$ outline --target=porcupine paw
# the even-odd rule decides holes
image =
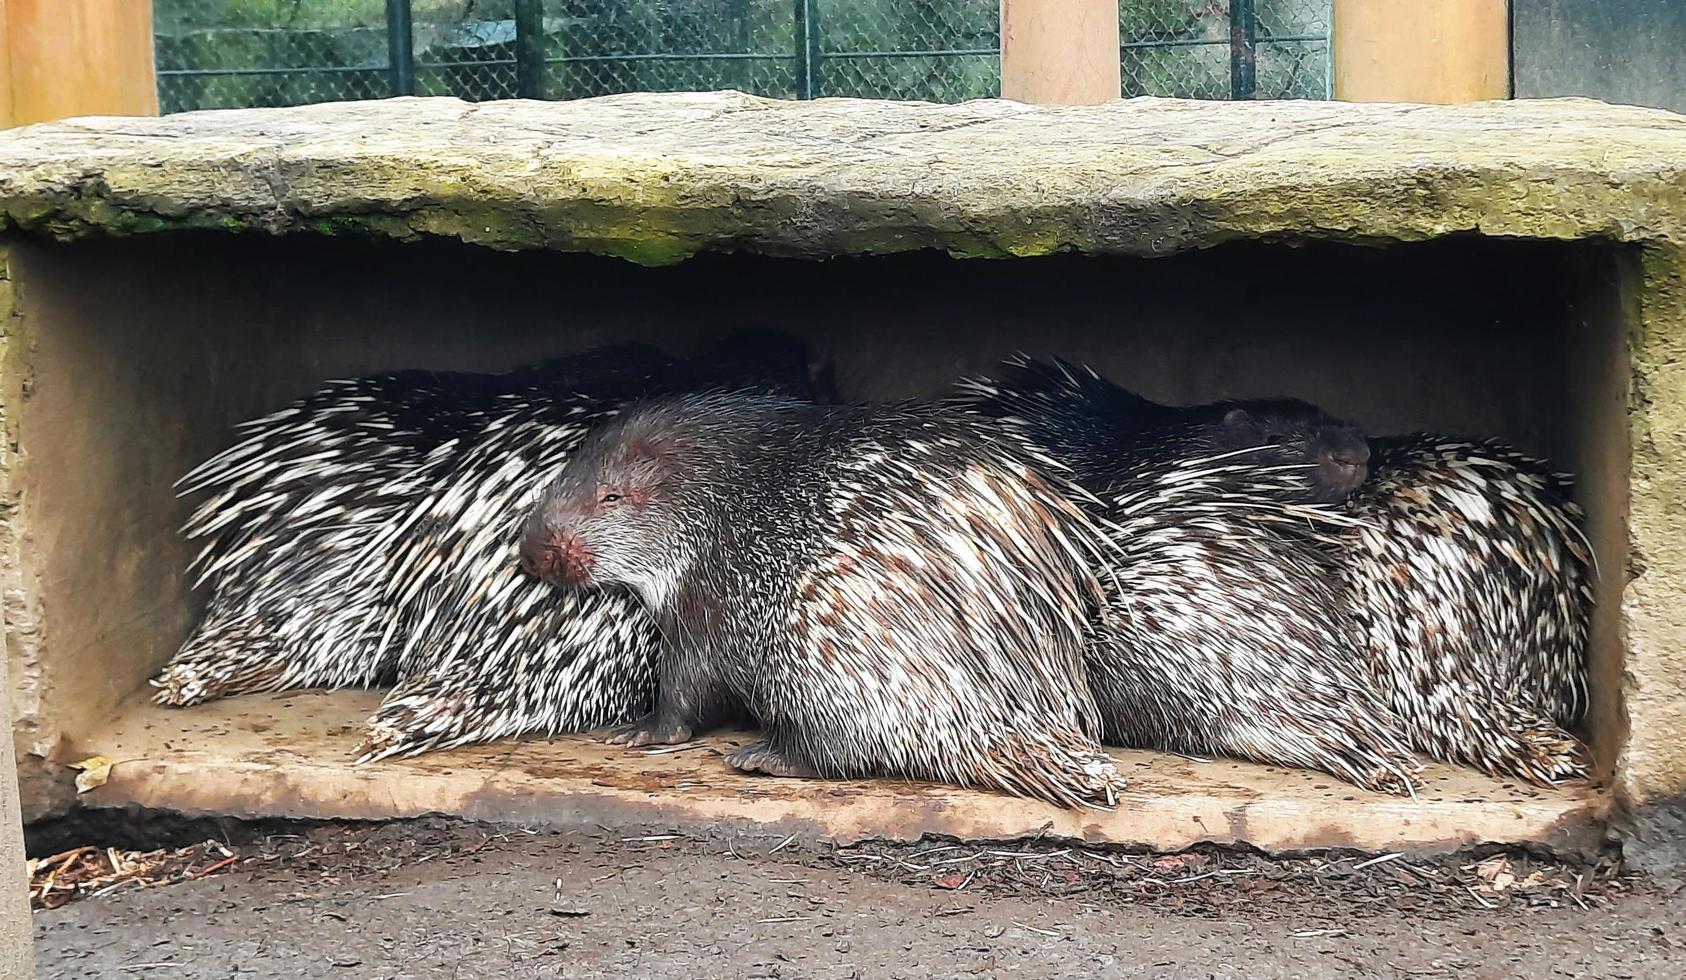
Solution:
[[[757,773],[770,776],[792,778],[821,778],[820,773],[809,765],[789,758],[763,739],[751,743],[740,748],[726,757],[726,764],[745,773]]]
[[[1537,785],[1550,786],[1563,782],[1590,779],[1592,767],[1587,749],[1580,741],[1545,716],[1529,707],[1495,701],[1484,714],[1467,713],[1476,721],[1424,747],[1435,757],[1468,764],[1492,776],[1518,778]]]
[[[1316,767],[1346,780],[1366,790],[1393,795],[1414,797],[1421,786],[1419,776],[1423,768],[1421,761],[1410,751],[1407,743],[1370,732],[1353,731],[1348,741],[1336,747],[1329,747],[1325,764]]]
[[[379,760],[403,751],[403,732],[373,717],[368,723],[367,730],[363,738],[353,751],[355,766]]]
[[[1407,759],[1398,764],[1389,766],[1376,766],[1360,774],[1354,782],[1361,788],[1374,792],[1398,796],[1414,796],[1420,784],[1415,775],[1415,771],[1420,770],[1421,766],[1412,760]]]
[[[365,736],[358,748],[356,762],[360,764],[399,755],[415,754],[436,746],[448,736],[458,733],[462,727],[463,698],[439,695],[435,696],[413,694],[407,697],[389,698],[367,722]]]
[[[1011,738],[985,754],[993,777],[983,782],[1008,790],[1011,795],[1040,799],[1064,808],[1111,809],[1128,784],[1109,755],[1078,732],[1057,733],[1053,738]]]
[[[1542,722],[1521,732],[1518,737],[1524,746],[1526,754],[1518,767],[1518,775],[1537,783],[1548,785],[1571,781],[1585,781],[1591,778],[1592,764],[1587,747],[1579,740],[1557,726],[1548,722]]]
[[[679,744],[689,741],[693,736],[693,730],[691,726],[682,722],[663,717],[658,713],[652,713],[631,723],[609,729],[604,738],[606,744],[630,747]]]
[[[157,690],[152,699],[158,704],[171,707],[187,707],[215,699],[221,695],[220,686],[214,683],[207,668],[189,663],[177,663],[168,666],[148,683]]]

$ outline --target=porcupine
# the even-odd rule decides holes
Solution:
[[[664,634],[655,711],[610,736],[619,744],[680,743],[740,705],[762,724],[763,737],[727,757],[734,769],[786,776],[856,778],[894,776],[993,788],[1066,806],[1111,802],[1122,780],[1093,737],[1098,721],[1086,685],[1081,649],[1099,592],[1088,568],[1091,524],[1058,477],[1059,467],[996,435],[992,424],[964,410],[932,405],[820,408],[775,398],[716,396],[674,398],[635,407],[590,435],[534,509],[522,537],[523,564],[564,587],[629,587],[653,613]]]
[[[388,606],[396,610],[405,640],[400,655],[401,680],[370,720],[359,762],[526,734],[559,734],[628,721],[648,710],[655,691],[654,660],[659,638],[652,619],[632,597],[615,591],[560,592],[522,571],[514,554],[520,526],[538,497],[593,425],[614,412],[588,400],[533,404],[501,420],[497,430],[458,458],[438,482],[447,489],[425,501],[405,524],[412,529],[388,576]],[[831,399],[828,382],[816,379],[806,346],[784,335],[755,331],[736,334],[688,365],[686,386],[775,393],[802,400]]]
[[[381,555],[396,544],[397,518],[429,489],[425,465],[433,453],[449,453],[459,439],[484,427],[487,415],[513,394],[620,381],[637,394],[639,382],[671,369],[671,359],[642,344],[624,344],[574,355],[503,375],[415,370],[331,382],[302,400],[238,427],[246,438],[187,473],[176,487],[183,496],[207,493],[184,525],[184,536],[205,541],[192,567],[211,590],[201,622],[154,682],[160,703],[184,706],[230,695],[303,687],[365,686],[390,680],[394,661],[378,653]]]
[[[1342,519],[1324,506],[1344,499],[1363,481],[1368,452],[1359,433],[1302,401],[1227,402],[1181,410],[1148,402],[1085,368],[1019,358],[1004,366],[997,378],[962,381],[960,399],[1072,465],[1104,505],[1101,515],[1113,546],[1103,580],[1108,600],[1086,660],[1107,743],[1200,755],[1221,754],[1321,770],[1360,786],[1388,792],[1414,792],[1416,764],[1392,714],[1372,690],[1332,552]]]
[[[1496,441],[1473,442],[1423,434],[1372,440],[1372,475],[1348,505],[1359,521],[1347,533],[1343,564],[1378,685],[1417,749],[1429,756],[1543,784],[1589,777],[1591,765],[1586,749],[1570,732],[1587,709],[1586,644],[1591,606],[1592,551],[1579,526],[1581,512],[1571,499],[1570,479]]]
[[[333,383],[306,399],[246,426],[247,440],[203,465],[184,480],[184,492],[217,489],[188,524],[190,535],[211,537],[200,558],[214,585],[204,622],[156,682],[161,702],[187,704],[231,694],[309,686],[362,686],[392,679],[400,642],[384,588],[393,562],[405,542],[413,513],[435,494],[455,463],[487,432],[506,433],[504,422],[567,393],[590,390],[599,408],[656,390],[681,389],[703,383],[701,374],[642,344],[623,344],[571,355],[503,375],[413,371]],[[710,382],[728,380],[753,367],[745,338],[732,338],[712,353]]]
[[[1250,472],[1268,466],[1291,478],[1272,482],[1271,496],[1289,503],[1337,504],[1344,502],[1365,479],[1370,448],[1359,431],[1304,401],[1289,399],[1228,400],[1187,407],[1163,405],[1131,392],[1088,368],[1059,360],[1037,361],[1021,353],[1005,360],[994,377],[965,378],[959,384],[957,402],[1008,423],[1009,427],[1072,468],[1079,482],[1092,489],[1115,484],[1131,465],[1162,462],[1168,452],[1190,459],[1240,453],[1235,464],[1245,464]]]

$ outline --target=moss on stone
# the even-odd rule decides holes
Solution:
[[[1429,107],[1321,103],[1241,104],[1139,100],[1056,110],[989,102],[950,106],[862,101],[794,103],[717,93],[631,95],[556,104],[503,103],[474,107],[444,98],[235,111],[161,120],[82,120],[0,133],[0,219],[6,226],[59,237],[157,232],[181,228],[454,238],[497,248],[595,252],[659,266],[711,249],[815,257],[930,249],[968,257],[1038,256],[1058,252],[1159,255],[1240,238],[1414,241],[1462,232],[1536,238],[1686,242],[1686,124],[1669,113],[1572,100]]]

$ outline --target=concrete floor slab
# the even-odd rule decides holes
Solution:
[[[1490,842],[1533,842],[1567,853],[1589,851],[1602,841],[1609,794],[1592,786],[1543,790],[1448,767],[1432,767],[1417,801],[1368,793],[1320,774],[1224,760],[1198,761],[1151,752],[1114,751],[1132,786],[1113,811],[1070,811],[988,792],[890,781],[808,781],[743,776],[727,769],[720,756],[745,739],[741,733],[721,734],[679,747],[651,750],[613,749],[584,736],[502,743],[355,766],[352,761],[364,721],[379,700],[375,692],[304,692],[233,699],[183,711],[135,702],[98,736],[79,746],[76,758],[99,753],[115,761],[108,783],[84,795],[83,802],[101,806],[136,804],[188,813],[259,817],[382,819],[440,813],[480,820],[557,827],[670,825],[692,835],[745,830],[849,843],[865,839],[909,841],[932,835],[971,841],[1042,836],[1173,851],[1201,842],[1242,843],[1275,853],[1334,847],[1431,852]]]

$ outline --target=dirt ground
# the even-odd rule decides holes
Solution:
[[[987,846],[934,842],[916,846],[840,849],[776,840],[690,840],[664,832],[543,833],[431,821],[374,826],[332,824],[228,834],[153,860],[153,879],[91,878],[78,898],[64,890],[73,865],[111,869],[82,849],[49,893],[35,917],[39,977],[185,978],[916,977],[1537,977],[1686,977],[1686,894],[1671,895],[1613,866],[1569,867],[1516,854],[1467,855],[1439,861],[1323,855],[1283,861],[1217,850],[1162,857],[1033,845]],[[37,853],[70,852],[65,841],[35,840]],[[139,866],[113,850],[116,865]]]

